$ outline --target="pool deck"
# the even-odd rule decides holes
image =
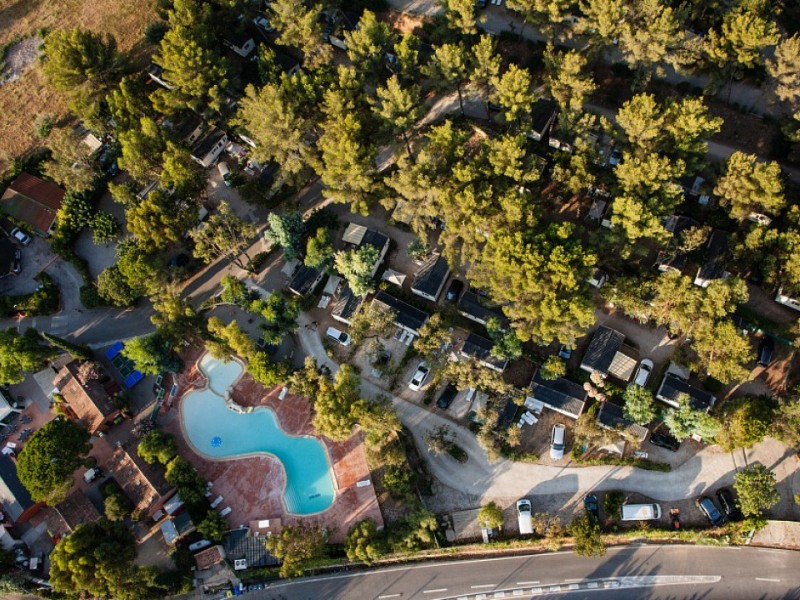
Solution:
[[[359,521],[370,517],[381,527],[383,520],[373,486],[356,487],[356,482],[370,479],[370,473],[359,433],[344,442],[335,442],[323,437],[319,438],[325,446],[332,465],[337,497],[330,508],[316,515],[302,516],[288,514],[283,504],[282,497],[285,486],[285,474],[279,461],[271,456],[246,457],[220,461],[207,459],[196,454],[183,436],[179,420],[179,397],[170,408],[163,408],[158,420],[162,427],[176,436],[181,455],[187,458],[209,482],[213,482],[211,500],[221,495],[225,498],[217,510],[230,506],[233,511],[225,518],[232,529],[255,520],[281,518],[283,524],[304,520],[321,522],[331,530],[331,542],[342,542],[349,528]],[[304,397],[290,394],[282,401],[277,398],[283,386],[267,389],[245,373],[234,386],[231,399],[244,407],[267,406],[274,410],[283,429],[290,435],[313,435],[310,404]],[[180,398],[190,389],[204,387],[204,379],[195,362],[203,351],[188,351],[185,358],[187,369],[179,375]]]

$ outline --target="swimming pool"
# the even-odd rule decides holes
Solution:
[[[252,412],[243,414],[232,411],[225,404],[225,394],[242,373],[244,367],[237,361],[222,362],[205,353],[198,366],[208,379],[208,387],[190,392],[184,397],[180,405],[183,428],[190,442],[199,453],[221,459],[257,453],[267,453],[276,457],[282,464],[286,473],[287,483],[283,495],[285,506],[290,513],[304,515],[323,511],[331,505],[335,495],[329,462],[321,442],[316,438],[305,436],[298,437],[290,436],[282,430],[273,411],[266,407],[259,407]]]

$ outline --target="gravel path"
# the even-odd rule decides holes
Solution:
[[[1,83],[6,83],[14,81],[20,78],[24,71],[34,63],[41,54],[40,48],[43,42],[41,38],[37,36],[33,36],[24,39],[12,45],[6,50],[4,58],[4,66]]]

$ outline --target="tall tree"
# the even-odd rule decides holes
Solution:
[[[577,113],[581,111],[586,100],[594,91],[597,87],[591,75],[586,72],[587,58],[576,50],[556,53],[551,46],[544,57],[548,73],[546,82],[554,99],[558,102],[562,110],[566,112]]]
[[[162,77],[171,88],[160,87],[151,97],[157,109],[163,113],[170,114],[187,109],[201,112],[207,105],[219,111],[223,92],[227,84],[228,65],[218,52],[212,28],[212,10],[210,4],[197,0],[174,0],[168,14],[169,28],[161,42],[159,52],[153,59],[163,70]]]
[[[574,518],[568,527],[568,532],[573,536],[574,542],[574,551],[576,555],[587,557],[600,557],[606,555],[606,548],[598,522],[587,513],[583,514]]]
[[[750,397],[746,396],[726,400],[723,404],[721,418],[721,427],[715,438],[716,443],[724,450],[729,452],[739,448],[749,449],[755,444],[761,442],[763,438],[770,434],[773,427],[774,416],[773,401],[767,397]]]
[[[47,360],[55,356],[57,351],[40,343],[40,338],[35,329],[27,329],[21,335],[14,326],[0,331],[0,384],[13,384],[22,382],[26,374],[37,370]]]
[[[647,389],[636,384],[632,384],[627,387],[623,395],[625,403],[624,410],[625,417],[638,424],[642,425],[646,425],[652,421],[656,415],[656,409],[652,393]]]
[[[709,375],[724,383],[729,383],[743,381],[749,378],[750,371],[745,365],[751,361],[753,357],[752,347],[748,338],[740,334],[733,323],[729,321],[720,321],[713,323],[703,321],[695,330],[694,334],[693,347],[698,356],[697,361],[697,366]]]
[[[371,10],[364,10],[358,24],[358,29],[346,32],[344,36],[348,56],[352,64],[360,72],[375,75],[385,62],[385,52],[394,45],[395,36],[389,24],[379,20]]]
[[[265,231],[264,235],[267,241],[282,248],[287,261],[290,261],[301,256],[303,252],[303,241],[305,230],[302,214],[296,211],[281,214],[275,213],[270,213],[268,217],[268,227]]]
[[[417,77],[419,72],[420,62],[420,38],[410,32],[406,32],[394,46],[393,53],[394,58],[390,65],[391,69],[398,77],[402,85],[409,85],[413,84]]]
[[[775,474],[762,464],[758,463],[746,467],[734,475],[734,487],[738,496],[740,509],[746,517],[759,517],[765,512],[780,502],[780,496],[776,488],[776,479]]]
[[[44,171],[46,175],[72,192],[82,192],[91,188],[97,175],[97,171],[88,147],[83,143],[80,137],[71,127],[53,129],[48,137],[47,144],[51,151],[51,159],[44,163]]]
[[[147,117],[142,117],[135,125],[128,129],[120,130],[117,136],[120,146],[121,155],[118,159],[119,167],[127,171],[136,181],[145,183],[158,177],[162,168],[162,153],[166,147],[162,129],[154,119]]]
[[[663,419],[664,423],[673,435],[679,440],[684,440],[695,433],[705,439],[713,439],[720,427],[719,422],[713,417],[703,410],[692,407],[690,399],[687,394],[682,394],[678,402],[680,407],[668,409],[665,413]]]
[[[800,33],[788,38],[783,38],[776,47],[774,59],[768,61],[767,66],[768,72],[772,79],[771,88],[778,100],[784,103],[791,110],[797,110],[800,106]]]
[[[345,541],[345,551],[349,560],[354,561],[360,561],[368,565],[372,563],[389,550],[383,532],[379,532],[374,521],[370,519],[365,519],[352,526],[347,535]]]
[[[397,76],[393,75],[386,83],[386,85],[377,89],[378,101],[374,109],[376,114],[385,124],[387,128],[395,134],[400,134],[405,142],[409,158],[413,161],[413,155],[410,142],[410,131],[422,115],[423,109],[420,105],[419,88],[415,86],[402,87]]]
[[[126,212],[126,217],[128,228],[141,246],[156,249],[162,249],[181,240],[197,219],[197,205],[191,202],[182,202],[160,190],[152,190],[146,198],[130,208]]]
[[[454,44],[444,44],[435,48],[434,54],[428,66],[428,73],[432,80],[446,89],[455,89],[458,94],[460,112],[464,115],[464,108],[462,92],[462,87],[467,79],[469,72],[469,66],[465,60],[466,52],[463,46]]]
[[[318,523],[310,524],[301,521],[300,523],[283,527],[280,533],[266,538],[265,544],[272,555],[281,560],[280,576],[285,577],[296,577],[302,575],[304,566],[309,562],[326,554],[327,533]]]
[[[336,252],[335,259],[335,268],[344,277],[353,293],[357,296],[364,296],[373,289],[372,277],[375,266],[380,254],[377,248],[371,245],[365,245],[358,249]]]
[[[35,501],[46,502],[53,505],[63,500],[73,483],[72,473],[79,467],[91,448],[89,441],[89,434],[82,426],[63,418],[58,418],[49,422],[35,432],[25,445],[20,453],[17,464],[18,477]]]
[[[450,27],[460,32],[465,35],[472,35],[477,33],[476,6],[474,1],[468,0],[441,0],[446,12],[446,16]]]
[[[472,59],[473,69],[469,79],[480,88],[484,96],[485,106],[487,115],[489,115],[489,100],[493,91],[493,83],[499,74],[501,65],[501,60],[496,50],[494,39],[490,36],[484,34],[472,48]]]
[[[530,110],[534,100],[534,95],[530,73],[527,69],[521,68],[512,63],[502,75],[494,79],[493,83],[498,104],[503,108],[505,117],[508,124],[519,128],[525,116],[530,114]]]
[[[582,32],[590,35],[591,39],[599,41],[603,45],[611,45],[618,42],[629,6],[628,0],[585,0],[580,5],[581,11],[584,15],[581,26]]]
[[[161,334],[157,332],[152,334],[133,338],[127,342],[122,352],[124,356],[134,362],[137,369],[146,375],[157,375],[168,372],[178,373],[182,368],[184,362],[173,352],[167,339]]]
[[[196,228],[191,231],[190,235],[195,243],[194,253],[196,257],[208,262],[224,257],[230,257],[233,263],[247,271],[251,258],[246,252],[256,235],[256,229],[254,225],[246,222],[234,214],[227,203],[222,203],[202,228]],[[242,255],[248,260],[246,264],[242,259]]]
[[[163,167],[160,178],[161,186],[172,191],[177,198],[194,198],[206,187],[207,175],[199,164],[192,159],[190,152],[186,149],[178,146],[169,140],[162,155]]]
[[[295,47],[304,53],[304,65],[313,69],[329,63],[333,53],[333,47],[324,41],[321,16],[322,8],[321,4],[310,5],[302,0],[277,0],[270,5],[269,15],[271,24],[278,30],[278,44]]]
[[[780,166],[774,162],[759,162],[756,155],[749,155],[742,152],[735,152],[728,160],[724,175],[719,179],[714,191],[719,198],[721,204],[729,208],[732,217],[741,220],[746,219],[752,212],[774,214],[781,210],[785,203]]]

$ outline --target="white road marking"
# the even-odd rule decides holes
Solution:
[[[537,580],[538,581],[528,581],[516,582],[516,585],[524,586],[527,585],[533,585],[538,584],[541,582]]]
[[[400,594],[389,594],[387,595],[382,595],[378,596],[378,599],[386,599],[400,597]]]
[[[474,589],[483,588],[496,587],[497,584],[483,584],[481,585],[473,585],[470,587]]]
[[[582,578],[570,578],[563,581],[568,582],[578,582],[582,581]]]
[[[761,548],[757,550],[758,552],[771,553],[785,554],[786,551],[777,549],[767,549]]]
[[[447,591],[447,588],[441,588],[437,589],[429,590],[424,590],[423,593],[426,594],[443,592]]]
[[[778,583],[782,581],[780,579],[772,578],[764,578],[757,577],[756,576],[755,581],[772,582]]]

